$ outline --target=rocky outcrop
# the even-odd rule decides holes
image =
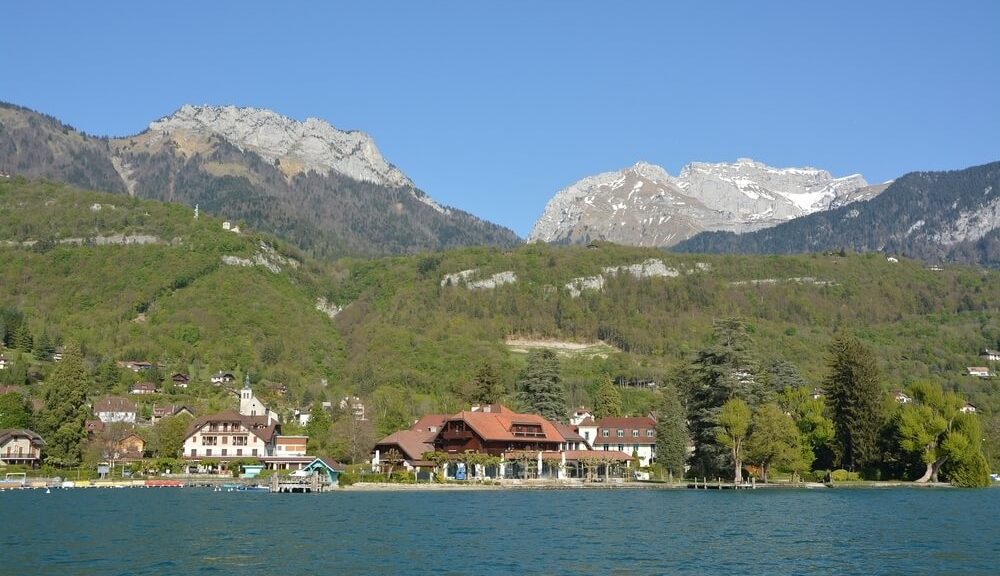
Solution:
[[[156,137],[190,134],[200,135],[213,134],[220,136],[243,151],[251,151],[278,165],[287,176],[312,171],[325,175],[332,171],[360,180],[393,186],[413,185],[411,181],[400,171],[383,158],[371,137],[362,132],[338,130],[325,121],[313,118],[300,122],[265,109],[229,106],[199,106],[185,105],[172,115],[150,123],[148,132]]]
[[[773,226],[797,217],[872,197],[885,187],[870,187],[859,174],[835,179],[829,172],[812,168],[775,168],[747,159],[741,159],[734,163],[692,163],[684,167],[676,178],[660,167],[641,162],[629,168],[586,178],[557,193],[550,201],[529,236],[529,240],[552,242],[584,243],[596,240],[606,240],[622,244],[663,247],[670,246],[705,230],[723,230],[742,232]]]
[[[500,286],[517,282],[517,275],[512,271],[505,271],[497,273],[485,278],[473,280],[479,273],[479,269],[469,269],[454,273],[445,274],[440,283],[441,287],[450,286],[458,286],[464,284],[467,289],[471,290],[494,289]]]
[[[607,278],[613,277],[619,274],[629,274],[636,278],[670,278],[680,276],[681,271],[665,265],[662,260],[652,258],[637,264],[605,267],[600,275],[593,276],[572,278],[565,286],[571,297],[579,297],[586,290],[603,290]],[[709,271],[711,267],[706,263],[697,263],[694,268],[686,270],[686,273]]]
[[[225,265],[247,267],[260,266],[276,274],[282,272],[282,266],[296,268],[300,265],[298,261],[284,256],[279,253],[272,247],[264,242],[260,242],[259,251],[249,258],[245,258],[231,255],[222,255],[222,261]]]

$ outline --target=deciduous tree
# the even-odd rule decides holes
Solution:
[[[963,402],[956,394],[943,391],[940,386],[922,382],[913,385],[910,390],[915,402],[905,404],[899,409],[897,429],[901,448],[908,452],[920,454],[921,460],[927,467],[916,483],[937,482],[939,470],[950,455],[940,446],[951,428],[953,419],[959,414]]]
[[[812,457],[808,458],[809,462],[804,462],[800,433],[791,417],[785,414],[777,404],[769,403],[758,408],[753,414],[751,431],[746,445],[746,459],[751,462],[760,466],[762,473],[762,478],[765,483],[769,481],[769,472],[772,468],[796,472],[800,472],[811,463]]]
[[[14,392],[4,394],[0,394],[0,429],[13,428],[29,428],[31,415],[30,407],[22,395]]]
[[[731,460],[734,470],[734,482],[738,483],[742,482],[742,462],[745,441],[749,430],[751,419],[751,413],[749,405],[739,398],[733,398],[723,404],[716,421],[717,422],[716,437],[719,443],[729,448]]]

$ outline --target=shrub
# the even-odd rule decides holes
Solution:
[[[357,482],[358,478],[356,474],[348,472],[343,472],[338,475],[338,486],[343,487],[351,486]]]
[[[838,469],[833,471],[830,475],[832,481],[837,482],[852,481],[856,481],[860,480],[859,473],[855,472],[850,472],[846,470],[842,469]]]

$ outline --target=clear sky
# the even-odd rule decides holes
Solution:
[[[585,176],[648,160],[675,174],[689,161],[730,161],[746,156],[777,166],[817,166],[840,176],[858,172],[874,183],[914,170],[953,169],[1000,159],[1000,1],[584,2],[580,1],[444,2],[48,2],[36,0],[6,3],[0,18],[0,99],[41,110],[94,135],[125,135],[142,131],[148,123],[188,103],[266,107],[297,119],[319,117],[342,129],[360,129],[373,135],[383,154],[435,199],[510,227],[524,236],[554,192]]]

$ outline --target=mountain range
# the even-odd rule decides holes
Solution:
[[[188,205],[229,220],[242,221],[256,229],[282,236],[313,255],[325,257],[366,256],[436,250],[469,245],[513,246],[521,241],[513,232],[455,208],[440,205],[421,190],[397,168],[382,157],[372,138],[361,132],[340,130],[321,120],[296,121],[266,109],[185,105],[169,116],[154,121],[140,134],[121,138],[92,137],[48,116],[11,104],[0,104],[0,171],[30,177],[63,181],[77,186]]]
[[[884,252],[934,262],[949,261],[1000,267],[1000,161],[961,170],[942,172],[914,172],[898,178],[877,197],[805,216],[771,228],[739,235],[727,232],[716,232],[700,234],[674,247],[678,251],[695,252],[781,254],[847,249],[865,252]]]
[[[199,207],[204,212],[286,239],[312,256],[328,259],[433,251],[464,246],[512,247],[522,242],[513,231],[434,201],[382,155],[371,137],[362,132],[340,130],[314,117],[300,122],[266,109],[186,105],[133,136],[116,138],[96,137],[80,132],[54,118],[14,105],[0,103],[0,173],[66,182],[84,188]],[[527,239],[560,244],[587,244],[596,241],[697,252],[782,253],[837,250],[878,251],[933,261],[956,261],[1000,267],[1000,207],[997,163],[949,172],[916,172],[873,186],[857,173],[836,178],[826,170],[807,167],[776,168],[747,158],[730,163],[691,162],[674,177],[661,167],[641,162],[627,168],[584,178],[553,195]]]
[[[662,167],[642,162],[625,169],[585,178],[560,191],[550,200],[529,236],[529,240],[562,243],[586,243],[596,240],[605,240],[623,244],[656,247],[668,247],[704,231],[724,230],[740,233],[774,226],[798,217],[874,197],[885,189],[885,185],[871,186],[858,174],[835,179],[829,172],[813,168],[774,168],[749,159],[740,159],[733,163],[691,163],[684,167],[678,176],[669,175]]]

